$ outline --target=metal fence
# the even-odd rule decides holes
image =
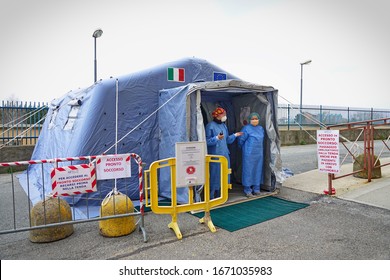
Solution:
[[[320,123],[326,125],[335,125],[345,123],[387,118],[390,118],[390,109],[358,108],[315,105],[306,105],[302,107],[302,115],[300,112],[299,105],[283,104],[278,104],[278,124],[281,129],[294,129],[301,125],[304,127],[319,127]],[[48,110],[48,103],[42,102],[21,102],[3,101],[0,110],[0,146],[11,145],[35,145],[42,127],[42,125]]]
[[[295,127],[299,127],[300,123],[304,127],[311,127],[315,126],[319,127],[319,123],[326,125],[335,125],[352,122],[366,121],[370,120],[388,118],[390,117],[390,109],[359,108],[316,105],[306,105],[302,107],[302,112],[300,114],[299,105],[279,104],[278,107],[278,125],[282,128],[292,129]]]
[[[336,189],[333,186],[333,180],[340,179],[352,175],[359,178],[366,178],[368,183],[373,179],[382,178],[381,167],[389,166],[390,162],[385,163],[381,162],[381,156],[386,154],[386,150],[390,151],[389,143],[390,139],[390,135],[387,133],[386,140],[382,139],[383,146],[380,152],[376,156],[375,151],[374,131],[384,126],[388,127],[390,123],[390,118],[385,118],[381,119],[376,119],[372,121],[351,122],[348,127],[342,127],[339,125],[333,125],[328,127],[328,130],[335,129],[341,132],[348,131],[361,131],[355,134],[356,139],[351,139],[349,147],[347,145],[345,140],[349,140],[344,137],[341,143],[348,152],[344,159],[338,164],[342,165],[347,157],[350,156],[353,158],[353,171],[348,173],[342,172],[340,168],[338,172],[332,172],[328,171],[328,190],[324,193],[330,195],[336,193]],[[358,141],[361,135],[363,136],[363,147],[359,147]]]
[[[139,216],[137,223],[139,232],[142,232],[144,242],[147,242],[147,235],[144,226],[144,204],[143,165],[142,160],[137,154],[129,153],[129,155],[137,164],[138,168],[138,172],[137,176],[126,178],[122,178],[117,180],[126,180],[124,185],[125,187],[123,193],[118,192],[113,188],[102,187],[101,182],[106,180],[96,178],[96,172],[97,156],[87,156],[47,159],[0,163],[0,167],[18,166],[23,165],[30,166],[35,165],[43,177],[39,181],[42,185],[39,189],[33,179],[35,173],[27,169],[26,173],[22,174],[14,174],[12,171],[8,174],[0,174],[0,183],[2,187],[0,195],[0,212],[2,219],[0,226],[0,235],[5,234],[27,231],[33,232],[36,230],[56,227],[60,233],[62,231],[57,227],[81,223],[121,218],[132,216]],[[45,185],[51,190],[55,188],[56,182],[50,182],[49,187],[43,178],[48,168],[53,168],[49,175],[52,176],[54,168],[61,169],[68,168],[73,172],[83,165],[89,165],[92,169],[91,180],[94,180],[94,191],[98,195],[94,197],[90,196],[91,192],[85,192],[83,197],[80,192],[75,192],[71,191],[67,194],[61,194],[63,200],[67,201],[65,204],[72,206],[71,215],[71,219],[64,215],[60,200],[59,195],[55,193],[48,194],[48,190],[45,190]],[[127,187],[130,185],[130,179],[139,185],[139,206],[135,207],[128,206],[126,201],[125,210],[116,202],[117,198],[110,200],[113,204],[111,209],[105,213],[95,210],[100,208],[100,203],[105,202],[109,196],[113,196],[117,193],[127,196],[131,190]],[[42,239],[48,239],[50,234],[46,231],[38,233],[42,235]],[[38,197],[42,200],[37,204],[33,207],[31,202]],[[53,207],[50,199],[58,199],[57,207]],[[17,178],[22,181],[25,180],[24,187],[24,191],[20,182]],[[65,163],[65,166],[59,166],[59,163]],[[76,184],[77,179],[74,179],[72,184]],[[119,224],[125,227],[124,221]],[[134,212],[130,212],[131,208],[134,208]],[[32,217],[34,212],[37,216]],[[50,242],[48,241],[36,241],[39,242]],[[97,207],[96,202],[100,202]],[[35,211],[32,210],[37,207]]]
[[[42,102],[36,102],[2,101],[0,109],[0,146],[11,145],[35,145],[37,139],[41,130],[43,122],[48,110],[48,103]]]

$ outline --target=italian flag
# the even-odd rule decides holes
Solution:
[[[167,72],[168,76],[168,81],[172,81],[183,82],[185,81],[185,69],[183,68],[168,68]]]

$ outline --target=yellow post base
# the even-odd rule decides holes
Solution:
[[[173,222],[169,223],[168,228],[172,229],[175,232],[176,236],[179,240],[182,239],[182,235],[178,225],[177,222],[171,221]]]
[[[211,217],[209,212],[205,212],[205,216],[198,221],[203,224],[207,224],[207,225],[209,228],[211,232],[216,232],[216,229],[212,222]]]

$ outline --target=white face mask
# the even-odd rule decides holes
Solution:
[[[227,118],[227,116],[223,116],[221,119],[221,122],[226,122]]]

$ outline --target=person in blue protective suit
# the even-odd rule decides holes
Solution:
[[[264,129],[259,124],[259,120],[260,116],[256,113],[251,113],[248,118],[249,123],[242,128],[243,136],[239,138],[238,143],[239,146],[242,150],[242,183],[244,187],[244,193],[248,198],[253,197],[256,195],[260,195],[260,186],[263,180],[263,163],[264,159],[263,155],[264,137]]]
[[[207,124],[206,129],[206,137],[208,150],[208,154],[213,155],[221,155],[226,157],[230,168],[230,161],[228,145],[229,144],[233,143],[236,138],[242,135],[242,132],[233,133],[229,135],[227,127],[225,123],[227,119],[226,112],[223,108],[219,107],[212,112],[213,121]],[[210,199],[220,196],[220,192],[221,188],[220,183],[220,165],[217,163],[210,163]]]

